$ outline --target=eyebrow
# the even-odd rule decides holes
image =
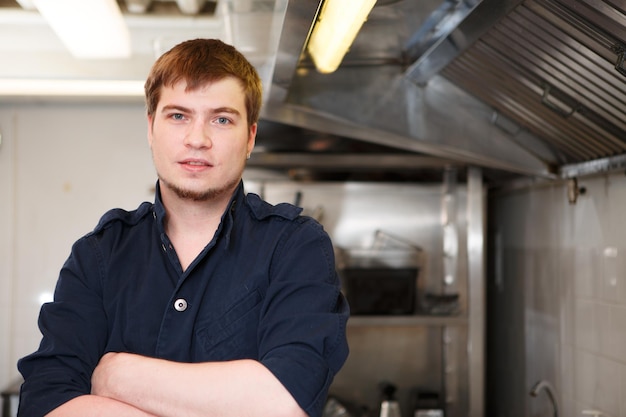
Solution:
[[[192,110],[188,108],[182,106],[176,105],[166,105],[162,107],[161,112],[176,111],[178,111],[188,113],[192,112]]]
[[[237,109],[230,107],[220,107],[212,110],[212,113],[227,113],[235,115],[240,115],[240,113]]]
[[[161,110],[161,112],[178,111],[188,113],[194,113],[193,110],[183,106],[177,105],[165,105]],[[225,113],[236,115],[242,114],[237,109],[230,107],[225,106],[209,110],[212,114]]]

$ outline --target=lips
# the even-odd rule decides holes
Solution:
[[[191,159],[186,159],[179,162],[184,168],[188,169],[197,170],[206,168],[211,166],[213,165],[206,160],[202,159],[193,159],[189,158]]]

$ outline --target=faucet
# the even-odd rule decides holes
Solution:
[[[533,387],[530,392],[530,396],[537,397],[542,390],[546,391],[551,402],[553,406],[554,412],[554,417],[559,417],[559,411],[558,400],[556,396],[554,387],[546,380],[539,380]]]

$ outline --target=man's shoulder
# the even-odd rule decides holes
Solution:
[[[128,211],[120,208],[115,208],[108,211],[102,216],[92,233],[98,233],[116,224],[124,226],[133,226],[139,223],[148,215],[153,211],[153,204],[148,202],[143,202],[137,209]]]
[[[298,218],[302,212],[302,208],[296,206],[289,203],[281,203],[274,205],[262,199],[259,195],[252,193],[248,193],[246,196],[246,203],[254,217],[260,220],[276,217],[282,218],[288,220],[294,220]]]

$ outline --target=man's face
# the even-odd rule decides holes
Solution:
[[[180,82],[172,87],[162,87],[160,100],[153,116],[149,118],[148,137],[156,170],[160,180],[163,194],[172,194],[181,198],[202,201],[218,197],[229,198],[241,179],[247,155],[251,152],[254,145],[257,125],[248,126],[244,92],[239,82],[233,78],[225,78],[193,91],[185,92],[186,82]]]

